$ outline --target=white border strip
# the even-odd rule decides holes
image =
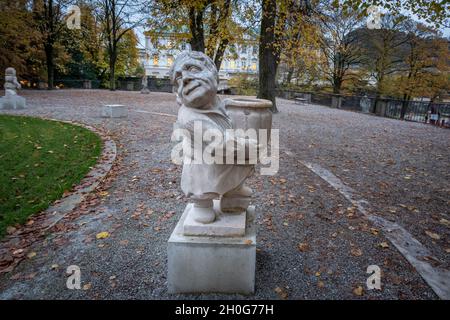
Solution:
[[[396,223],[388,221],[381,217],[368,213],[364,206],[369,206],[369,204],[365,199],[356,200],[357,194],[353,189],[347,186],[338,178],[329,171],[317,164],[299,161],[305,166],[329,184],[338,191],[360,211],[364,216],[385,233],[386,238],[391,242],[410,263],[440,298],[446,300],[450,300],[450,271],[440,268],[434,267],[422,259],[425,257],[430,257],[433,259],[431,252],[402,227]]]

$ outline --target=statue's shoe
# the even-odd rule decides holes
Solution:
[[[220,203],[220,208],[222,212],[227,213],[241,213],[247,209],[251,201],[252,189],[244,185],[239,188],[239,189],[229,192],[222,196]]]
[[[211,223],[215,221],[216,217],[215,210],[214,212],[213,207],[208,207],[204,208],[200,207],[196,207],[194,204],[191,209],[188,215],[192,215],[193,219],[197,222],[205,224]]]
[[[222,197],[220,201],[220,210],[225,213],[232,213],[236,214],[244,212],[248,207],[250,203],[251,199],[250,197]]]
[[[223,197],[229,198],[246,197],[251,197],[253,192],[251,188],[247,186],[243,185],[239,188],[240,189],[234,190],[223,195]]]

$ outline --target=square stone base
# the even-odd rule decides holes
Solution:
[[[216,219],[213,223],[205,224],[196,222],[193,217],[189,212],[194,205],[191,203],[187,205],[185,210],[186,216],[183,225],[183,234],[193,236],[223,236],[228,237],[245,236],[246,230],[246,211],[242,211],[241,213],[225,214],[220,211],[220,204],[219,200],[214,200],[214,210],[216,213]]]
[[[12,109],[10,110],[24,109],[26,106],[26,99],[23,97],[16,95],[11,95],[9,96],[5,96],[0,98],[0,109]]]
[[[128,115],[128,109],[123,105],[105,105],[102,110],[102,114],[101,115],[102,117],[113,118],[118,118],[127,117]]]
[[[247,211],[247,219],[245,236],[239,237],[184,236],[183,231],[183,224],[187,214],[186,209],[168,241],[168,292],[173,293],[237,293],[250,295],[254,293],[255,279],[256,249],[256,231],[254,206],[250,206]]]

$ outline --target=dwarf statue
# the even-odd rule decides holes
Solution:
[[[15,95],[17,94],[16,89],[21,89],[21,85],[20,84],[17,80],[16,74],[16,70],[12,67],[8,67],[5,71],[5,82],[4,87],[6,95]]]
[[[224,138],[222,143],[224,150],[227,143],[226,130],[233,129],[233,122],[228,114],[222,101],[217,97],[218,73],[214,62],[203,53],[194,51],[183,51],[175,60],[171,70],[171,78],[177,97],[177,102],[180,106],[177,121],[174,128],[180,128],[189,132],[189,138],[194,137],[195,126],[201,125],[202,130],[214,130],[221,133]],[[211,223],[216,219],[216,214],[213,209],[213,199],[220,199],[220,209],[224,214],[240,213],[246,210],[250,202],[252,190],[243,183],[254,171],[254,165],[230,163],[226,161],[221,164],[214,163],[212,164],[189,162],[183,160],[183,168],[181,180],[181,187],[186,196],[192,200],[194,205],[188,214],[192,214],[195,221],[202,223]],[[249,139],[242,145],[242,140],[234,142],[241,143],[242,148],[249,148],[250,144],[258,142]],[[206,150],[204,144],[201,144],[202,152]],[[198,146],[193,142],[193,150]]]

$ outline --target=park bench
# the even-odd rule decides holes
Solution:
[[[294,100],[296,104],[307,104],[308,100],[306,98],[300,97],[295,97]]]

